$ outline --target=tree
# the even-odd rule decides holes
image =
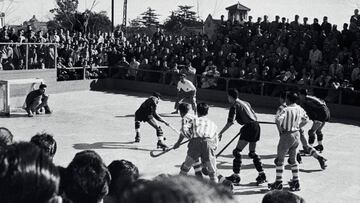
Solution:
[[[137,18],[131,20],[130,22],[130,26],[133,27],[141,27],[142,23],[142,19],[138,16]]]
[[[53,9],[50,10],[50,12],[55,14],[55,16],[53,20],[55,22],[49,22],[48,25],[56,25],[65,29],[72,30],[73,30],[76,23],[81,23],[76,19],[76,15],[78,7],[79,1],[77,0],[56,0],[56,3],[57,7]]]
[[[159,24],[158,19],[158,17],[159,15],[155,13],[155,10],[149,7],[148,8],[146,12],[145,10],[145,12],[141,14],[142,24],[147,27],[153,26],[157,26]]]
[[[164,28],[169,31],[178,31],[182,29],[182,27],[187,26],[193,26],[202,25],[202,22],[198,21],[196,16],[196,12],[190,10],[194,7],[185,5],[183,6],[178,6],[178,8],[176,11],[172,11],[172,13],[169,17],[164,24]]]

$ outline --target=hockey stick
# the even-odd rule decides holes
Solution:
[[[274,122],[262,121],[258,121],[259,124],[277,124]]]
[[[172,150],[176,150],[174,149],[176,148],[172,147],[167,149],[164,151],[160,151],[162,152],[155,154],[157,153],[154,153],[159,151],[155,150],[150,151],[150,156],[154,158],[158,157]],[[189,140],[182,142],[180,145],[180,146],[185,144],[189,142],[191,140]]]
[[[176,129],[170,124],[168,124],[168,127],[172,129],[173,131],[179,135],[180,135],[180,132]]]
[[[233,137],[231,141],[230,139],[230,142],[226,145],[225,146],[216,156],[216,158],[220,156],[225,150],[226,148],[227,150],[227,148],[236,138],[240,136],[241,133],[238,133],[235,137],[234,135],[234,139]]]

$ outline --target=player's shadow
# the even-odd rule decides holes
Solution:
[[[275,159],[277,155],[275,154],[271,154],[273,155],[259,155],[261,159]],[[221,155],[218,157],[231,158],[233,159],[235,157],[231,154],[226,154],[228,155]],[[242,159],[252,159],[247,155],[242,155]]]
[[[97,142],[93,143],[78,143],[73,145],[73,148],[79,150],[85,150],[104,149],[123,149],[141,151],[152,151],[151,149],[147,149],[139,147],[135,145],[131,145],[135,143],[136,142]]]
[[[232,194],[235,195],[252,195],[261,194],[265,194],[270,191],[267,189],[261,189],[259,190],[253,190],[241,191],[237,191]]]
[[[324,170],[320,169],[309,169],[311,170],[303,169],[299,169],[300,172],[307,173],[321,172]]]
[[[8,119],[15,118],[25,118],[29,116],[26,114],[11,114],[10,116],[4,115],[0,115],[1,118],[10,118]]]
[[[233,164],[228,162],[218,162],[217,164],[217,168],[219,169],[232,170],[233,168]],[[250,164],[242,165],[241,168],[241,170],[244,170],[255,169],[254,163],[253,165],[252,163]],[[274,165],[267,164],[263,164],[263,168],[266,169],[272,169],[277,167]]]
[[[126,118],[135,117],[135,115],[134,114],[130,114],[128,115],[124,115],[114,116],[117,118]]]

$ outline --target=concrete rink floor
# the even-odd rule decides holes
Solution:
[[[145,94],[125,92],[110,93],[89,91],[78,91],[51,95],[50,104],[54,113],[50,116],[44,115],[28,118],[25,113],[16,113],[11,118],[0,117],[0,126],[5,126],[13,132],[16,141],[27,141],[38,132],[44,131],[53,134],[58,144],[58,149],[54,159],[55,163],[62,166],[67,166],[77,152],[84,150],[94,150],[100,154],[108,166],[114,159],[128,159],[137,165],[144,178],[151,178],[162,173],[177,174],[186,155],[186,146],[182,147],[176,151],[172,151],[158,158],[151,158],[149,152],[155,148],[157,140],[154,129],[144,122],[141,126],[142,138],[140,143],[132,143],[134,139],[134,113],[138,107],[150,94]],[[324,142],[325,150],[323,154],[328,160],[328,167],[325,171],[321,170],[317,160],[311,157],[303,157],[303,164],[300,164],[300,177],[301,191],[295,193],[305,198],[306,202],[360,202],[360,133],[359,122],[354,122],[334,119],[324,127]],[[267,183],[260,186],[255,186],[255,180],[257,173],[253,165],[252,160],[247,157],[248,149],[243,151],[243,164],[241,172],[241,184],[235,187],[234,194],[238,202],[257,203],[261,202],[263,196],[267,191]],[[265,172],[269,182],[275,181],[275,168],[274,161],[278,139],[278,135],[275,125],[261,124],[261,139],[258,143],[257,152],[262,158]],[[170,114],[173,110],[174,102],[165,98],[158,107],[158,112],[170,123],[177,128],[180,129],[180,116]],[[224,126],[228,113],[227,104],[212,104],[208,115],[218,126],[219,130]],[[218,165],[219,173],[227,176],[232,174],[232,152],[235,142],[218,159]],[[259,121],[273,121],[275,109],[260,109],[255,106]],[[219,146],[220,150],[239,130],[240,126],[236,123],[224,134]],[[173,146],[179,136],[168,127],[161,125],[167,138],[166,143]],[[291,169],[287,166],[282,178],[286,184],[291,177]],[[306,132],[311,124],[307,124]],[[284,184],[285,189],[288,189],[288,185]],[[194,174],[192,169],[189,174]]]

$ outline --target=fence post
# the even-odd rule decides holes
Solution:
[[[57,48],[58,44],[53,45],[55,46],[55,68],[57,71],[57,61],[58,55]]]
[[[26,44],[26,59],[25,60],[26,70],[28,70],[28,69],[29,61],[28,63],[29,57],[29,44]]]
[[[339,99],[338,104],[342,104],[342,90],[343,89],[339,88]]]
[[[224,79],[226,80],[226,92],[228,92],[229,88],[229,79],[228,78]]]
[[[83,68],[83,80],[86,80],[86,65],[84,63]]]
[[[261,82],[261,93],[260,93],[262,97],[264,94],[264,82]]]

